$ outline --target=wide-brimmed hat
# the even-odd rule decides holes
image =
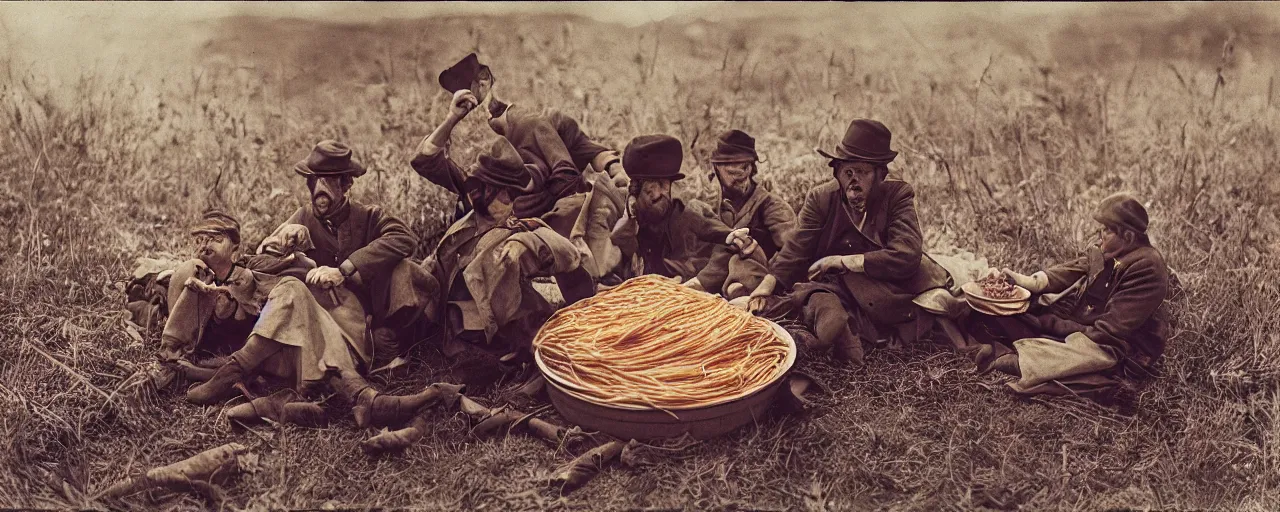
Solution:
[[[451,94],[462,89],[469,89],[476,80],[483,75],[487,75],[492,80],[492,75],[488,66],[480,63],[475,53],[470,53],[457,63],[441,72],[438,79],[440,85]]]
[[[1103,199],[1094,215],[1094,219],[1102,224],[1115,229],[1127,229],[1141,234],[1146,233],[1149,223],[1148,213],[1143,205],[1131,195],[1126,193],[1117,193]]]
[[[217,208],[205,211],[202,217],[201,221],[191,228],[190,233],[193,236],[204,234],[218,234],[227,236],[234,243],[239,243],[240,239],[240,223],[231,215]]]
[[[895,159],[897,152],[890,149],[891,133],[883,124],[877,121],[864,119],[858,119],[851,122],[840,144],[830,153],[821,149],[816,149],[817,152],[827,158],[835,160],[858,161],[886,164]]]
[[[632,139],[625,148],[622,158],[622,164],[627,176],[633,179],[668,179],[674,181],[683,179],[684,175],[680,173],[683,156],[683,150],[682,143],[676,138],[666,135],[655,134],[638,136]]]
[[[366,171],[362,165],[354,159],[352,150],[343,143],[332,140],[324,140],[316,144],[307,158],[296,163],[294,169],[300,175],[310,177],[315,176],[319,177],[349,175],[356,177],[362,176]]]
[[[755,139],[742,131],[734,129],[721,134],[717,140],[717,146],[709,158],[709,162],[716,163],[755,162],[759,161],[758,155],[755,149]]]
[[[487,153],[481,154],[472,168],[470,176],[465,180],[464,185],[469,188],[477,183],[481,183],[525,193],[529,192],[533,189],[532,177],[523,160],[516,150],[506,138],[499,137],[495,140]]]

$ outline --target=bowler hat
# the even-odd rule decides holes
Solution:
[[[1112,228],[1127,229],[1141,234],[1146,233],[1149,222],[1148,213],[1141,203],[1131,195],[1124,193],[1117,193],[1103,199],[1094,215],[1094,219],[1102,224]]]
[[[684,175],[680,173],[683,155],[682,143],[676,138],[666,135],[654,134],[656,135],[644,135],[633,138],[624,149],[622,160],[623,167],[628,176],[633,179],[668,179],[673,181],[683,179]]]
[[[484,183],[489,185],[513,190],[524,193],[530,192],[533,188],[532,177],[523,160],[509,141],[505,138],[499,137],[493,143],[488,152],[480,155],[476,164],[472,167],[471,174],[465,181],[464,186],[470,187],[478,183]]]
[[[353,151],[343,143],[332,140],[324,140],[316,144],[307,158],[296,163],[294,170],[300,175],[310,177],[314,176],[319,177],[349,175],[356,177],[362,176],[367,170],[357,161],[353,159]]]
[[[708,160],[713,163],[754,162],[759,161],[755,146],[755,139],[744,132],[736,129],[722,133],[717,140],[717,146]]]
[[[441,72],[438,79],[441,86],[450,93],[463,89],[469,89],[476,80],[485,73],[492,79],[492,75],[487,65],[479,63],[476,53],[470,53],[457,63]]]
[[[897,152],[890,149],[891,133],[882,123],[872,120],[858,119],[851,122],[840,144],[830,153],[820,149],[815,150],[826,158],[835,160],[858,161],[887,164],[896,158]]]
[[[215,208],[207,210],[202,216],[201,221],[191,228],[190,234],[194,236],[204,234],[219,234],[227,236],[234,243],[239,243],[240,239],[240,224],[235,218],[223,211]]]

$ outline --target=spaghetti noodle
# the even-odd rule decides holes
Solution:
[[[791,349],[767,322],[732,306],[718,297],[686,288],[659,276],[641,276],[556,312],[540,330],[533,344],[547,371],[570,390],[597,403],[645,406],[658,409],[696,407],[748,395],[776,380]]]

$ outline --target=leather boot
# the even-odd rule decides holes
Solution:
[[[241,383],[245,373],[239,362],[232,359],[218,369],[208,381],[194,386],[188,390],[187,399],[191,403],[199,405],[212,405],[234,397],[237,392],[236,385]]]
[[[441,398],[441,391],[435,387],[429,386],[419,393],[405,396],[396,396],[380,393],[358,374],[350,371],[345,371],[335,378],[334,387],[337,391],[353,404],[352,410],[357,426],[361,428],[372,426],[376,428],[400,424],[410,419],[423,408]]]

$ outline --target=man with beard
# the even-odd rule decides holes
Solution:
[[[799,311],[816,336],[812,349],[819,351],[834,347],[834,358],[861,364],[863,357],[862,339],[877,340],[896,329],[900,333],[920,312],[913,299],[926,290],[950,286],[950,274],[922,252],[922,235],[914,205],[914,191],[910,185],[897,179],[887,179],[888,165],[898,153],[890,149],[891,132],[878,121],[859,119],[851,123],[840,145],[831,153],[816,150],[829,160],[835,179],[810,190],[800,214],[798,227],[771,262],[772,272],[752,294],[751,309],[759,312],[766,304],[765,298],[782,289],[793,288],[789,303],[793,311]]]
[[[467,178],[460,168],[450,164],[447,152],[453,128],[476,107],[490,115],[487,122],[491,129],[508,140],[526,164],[532,164],[532,189],[517,200],[514,213],[520,218],[541,217],[553,229],[579,246],[588,258],[584,265],[596,279],[612,270],[620,260],[618,249],[609,245],[608,234],[625,205],[621,188],[627,181],[616,152],[591,140],[573,118],[556,111],[543,115],[498,99],[493,89],[494,79],[488,66],[480,64],[474,52],[440,74],[439,81],[442,87],[454,94],[449,115],[420,145],[411,165],[418,174],[458,196],[455,221],[472,208],[461,183]]]
[[[739,130],[730,130],[720,135],[716,148],[710,158],[714,170],[711,177],[719,182],[721,194],[719,216],[722,222],[733,229],[745,229],[758,248],[749,247],[745,254],[736,254],[727,247],[718,247],[704,271],[690,283],[691,287],[719,293],[731,301],[749,295],[768,274],[767,261],[777,253],[796,226],[796,213],[780,198],[756,183],[758,157],[754,138]]]
[[[1021,394],[1077,394],[1103,399],[1120,388],[1119,376],[1147,376],[1164,351],[1168,334],[1168,322],[1164,306],[1170,290],[1171,275],[1160,252],[1152,246],[1147,235],[1149,220],[1145,207],[1129,194],[1116,194],[1103,199],[1093,217],[1099,224],[1099,238],[1083,257],[1027,276],[1005,268],[1002,272],[1007,279],[1040,297],[1030,313],[1001,317],[972,313],[969,320],[971,333],[982,345],[975,355],[981,373],[997,370],[1021,378],[1009,386]]]
[[[462,185],[473,209],[451,226],[423,265],[441,285],[440,294],[427,310],[427,316],[445,331],[445,356],[456,357],[465,352],[481,357],[506,353],[508,358],[526,357],[536,331],[555,310],[532,286],[531,279],[538,276],[554,276],[566,303],[570,304],[593,293],[593,282],[582,267],[579,250],[539,219],[521,219],[515,215],[515,205],[523,195],[533,190],[532,165],[525,163],[507,140],[501,138],[494,141],[489,151],[479,156]],[[486,385],[467,376],[468,385]]]
[[[309,156],[295,165],[295,172],[306,178],[312,204],[296,211],[284,224],[305,226],[313,246],[303,253],[318,265],[304,277],[308,284],[329,288],[344,287],[353,291],[359,299],[358,304],[343,304],[343,308],[358,307],[361,311],[351,315],[364,321],[365,315],[371,315],[377,359],[384,361],[402,350],[397,337],[404,337],[404,331],[417,320],[436,286],[420,266],[409,259],[416,248],[417,238],[403,222],[374,205],[365,205],[349,199],[348,194],[356,178],[367,172],[353,157],[351,149],[338,141],[326,140],[317,144]]]
[[[702,216],[686,208],[683,202],[672,197],[672,183],[683,178],[681,171],[683,149],[680,141],[667,135],[644,135],[632,139],[624,150],[623,164],[630,179],[628,209],[613,231],[612,242],[622,250],[625,262],[632,262],[627,277],[645,274],[656,274],[679,279],[690,287],[701,288],[703,283],[718,283],[724,280],[713,277],[716,271],[705,266],[713,249],[717,245],[731,246],[739,253],[755,244],[745,229],[733,230],[720,221]]]

